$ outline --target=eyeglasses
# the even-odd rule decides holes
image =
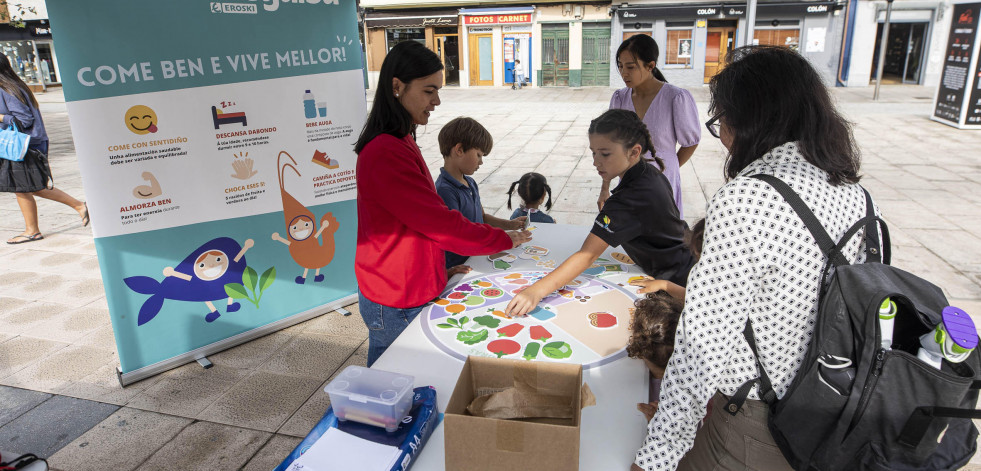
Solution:
[[[712,136],[716,138],[720,138],[720,133],[721,123],[719,123],[719,119],[720,119],[722,115],[721,113],[715,115],[709,120],[704,124]]]

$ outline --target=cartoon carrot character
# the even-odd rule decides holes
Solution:
[[[521,347],[517,342],[507,339],[499,339],[489,343],[487,347],[490,352],[495,354],[499,359],[505,355],[510,355],[519,352]]]
[[[334,233],[338,230],[338,222],[331,213],[326,213],[320,220],[320,226],[317,230],[314,214],[287,192],[284,185],[284,175],[287,168],[291,169],[297,176],[301,176],[295,166],[296,162],[287,152],[281,151],[278,157],[279,179],[286,230],[288,238],[281,237],[278,232],[272,234],[272,240],[278,241],[286,245],[291,256],[297,264],[304,268],[303,274],[295,278],[296,284],[304,284],[308,274],[309,269],[315,269],[314,282],[320,282],[324,280],[324,275],[320,274],[320,270],[325,267],[332,261],[335,251]],[[280,160],[284,155],[293,163],[281,164]],[[323,241],[319,240],[323,234]]]

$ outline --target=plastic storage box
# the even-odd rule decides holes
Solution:
[[[334,413],[340,421],[350,420],[374,426],[383,427],[389,432],[395,431],[401,421],[409,411],[413,398],[414,377],[352,365],[346,368],[332,381],[326,386],[325,391],[329,394]]]

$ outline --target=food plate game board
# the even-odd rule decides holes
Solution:
[[[504,316],[504,310],[512,297],[549,273],[543,270],[516,270],[483,274],[467,278],[443,292],[438,299],[423,309],[421,316],[423,329],[428,339],[444,352],[463,361],[469,355],[545,361],[557,361],[583,364],[584,368],[599,366],[626,356],[625,348],[629,335],[629,323],[634,301],[638,296],[627,286],[605,279],[599,275],[622,272],[619,263],[606,267],[601,263],[596,268],[578,277],[561,289],[544,298],[537,308],[524,317],[511,319]]]

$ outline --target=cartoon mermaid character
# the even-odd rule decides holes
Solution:
[[[233,238],[221,237],[206,242],[181,261],[176,268],[167,266],[163,269],[164,281],[145,276],[132,276],[124,279],[125,284],[136,293],[152,295],[141,307],[138,316],[138,326],[145,324],[157,315],[166,299],[194,302],[204,302],[210,311],[204,319],[209,323],[221,316],[212,302],[227,298],[227,313],[239,311],[241,305],[228,296],[224,288],[228,283],[242,283],[242,277],[247,265],[244,255],[254,244],[253,239],[247,239],[241,247]]]
[[[320,282],[324,280],[324,275],[320,274],[320,270],[331,262],[335,251],[334,234],[338,228],[338,224],[332,213],[328,212],[320,219],[320,226],[317,230],[313,213],[301,204],[285,190],[284,181],[285,170],[289,168],[300,177],[301,175],[296,168],[297,163],[287,152],[281,151],[277,159],[278,171],[287,238],[281,237],[278,232],[272,233],[272,240],[278,241],[288,246],[290,254],[296,263],[304,268],[303,274],[295,278],[296,284],[304,284],[310,269],[315,269],[314,282]],[[281,159],[285,155],[292,163],[281,164]],[[323,234],[323,241],[319,240]]]

